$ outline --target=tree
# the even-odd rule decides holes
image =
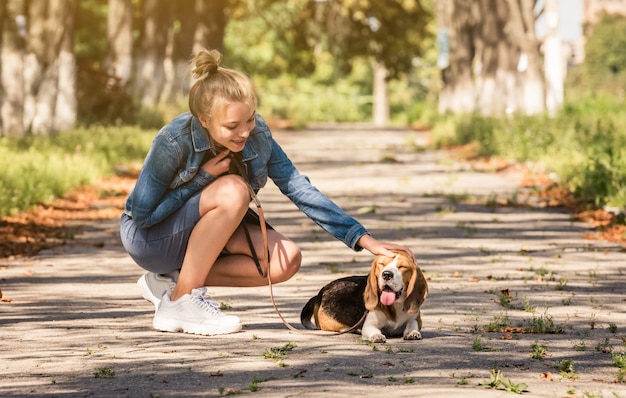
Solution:
[[[26,134],[44,134],[73,127],[76,121],[76,64],[73,51],[73,35],[75,0],[12,0],[3,3],[3,33],[6,38],[3,42],[2,56],[2,136],[22,136]]]
[[[327,0],[308,3],[315,20],[324,28],[314,28],[308,33],[318,37],[317,42],[324,40],[329,50],[344,68],[349,68],[351,61],[357,57],[368,57],[372,62],[374,92],[373,113],[375,125],[383,126],[388,122],[389,112],[386,83],[388,78],[396,78],[412,69],[414,60],[423,52],[424,37],[428,36],[427,27],[430,16],[419,0],[408,1],[396,0],[383,1],[369,0]],[[321,32],[325,32],[320,39]]]
[[[226,11],[228,0],[183,0],[176,2],[166,2],[155,0],[142,0],[140,35],[138,53],[136,57],[136,73],[134,83],[134,93],[140,100],[141,105],[148,108],[171,101],[175,87],[179,87],[192,53],[204,47],[222,50],[225,26],[227,22]]]
[[[441,53],[439,65],[442,70],[442,78],[444,86],[440,94],[439,107],[440,112],[478,112],[485,115],[492,115],[516,113],[535,114],[543,112],[545,108],[543,77],[541,71],[541,60],[534,28],[535,20],[535,0],[480,0],[468,2],[463,0],[442,0],[435,2],[439,29],[438,36]]]
[[[589,82],[589,89],[594,92],[602,92],[611,94],[622,98],[626,98],[626,17],[618,15],[603,14],[598,23],[591,28],[588,28],[589,36],[585,46],[585,61],[583,68]]]
[[[107,89],[110,90],[116,87],[124,88],[130,81],[132,76],[133,36],[133,16],[134,12],[132,0],[108,0],[107,27],[106,35],[109,44],[107,57],[104,63],[104,68],[109,78],[107,84]]]

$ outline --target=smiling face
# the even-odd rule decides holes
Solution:
[[[242,151],[248,138],[250,133],[255,127],[255,110],[250,104],[242,102],[237,102],[224,105],[221,114],[218,114],[208,120],[201,117],[200,120],[203,126],[208,130],[210,135],[214,142],[232,152],[238,152]]]

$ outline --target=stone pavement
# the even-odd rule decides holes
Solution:
[[[303,132],[275,131],[275,136],[302,172],[310,177],[314,184],[362,222],[376,238],[402,243],[412,248],[429,281],[430,292],[423,309],[423,341],[388,340],[386,344],[365,344],[354,334],[330,337],[295,333],[286,329],[271,306],[268,288],[210,288],[211,293],[244,321],[244,331],[233,335],[210,337],[152,331],[153,306],[141,298],[135,283],[142,272],[123,251],[119,243],[116,219],[84,227],[73,244],[44,252],[35,257],[0,263],[0,288],[9,302],[0,302],[0,396],[117,397],[169,397],[245,395],[259,397],[351,397],[355,396],[422,397],[485,397],[510,396],[507,391],[487,388],[492,369],[499,369],[512,390],[526,384],[526,395],[536,397],[626,397],[626,384],[616,383],[619,373],[612,355],[624,353],[626,332],[625,294],[626,255],[620,245],[582,239],[589,226],[573,220],[563,209],[492,206],[499,201],[515,201],[518,196],[519,172],[482,173],[449,159],[445,152],[413,150],[424,136],[405,130],[377,130],[364,126],[314,128]],[[309,221],[271,185],[260,193],[267,220],[301,246],[304,256],[303,268],[292,280],[274,287],[277,304],[285,318],[299,328],[299,310],[326,282],[350,274],[367,274],[372,257],[369,253],[354,253]]]

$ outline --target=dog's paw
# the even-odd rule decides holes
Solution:
[[[386,337],[382,334],[375,334],[373,335],[368,337],[367,339],[373,343],[385,343],[386,341]]]
[[[421,340],[422,338],[422,337],[421,333],[417,330],[413,330],[406,333],[404,335],[404,340]]]

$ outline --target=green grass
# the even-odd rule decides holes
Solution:
[[[0,216],[10,215],[29,209],[38,204],[49,202],[78,187],[92,184],[100,178],[113,174],[116,169],[140,167],[156,131],[146,131],[131,127],[89,127],[56,134],[49,137],[38,136],[21,139],[0,139],[0,162],[3,172],[0,176]]]
[[[613,206],[626,209],[626,110],[624,100],[590,97],[567,103],[556,117],[550,118],[544,115],[532,116],[516,116],[509,118],[493,118],[476,115],[459,115],[442,117],[434,127],[433,134],[435,143],[440,146],[456,144],[475,144],[478,155],[504,157],[518,161],[529,161],[547,171],[556,173],[562,186],[570,190],[581,203],[591,206]]]

